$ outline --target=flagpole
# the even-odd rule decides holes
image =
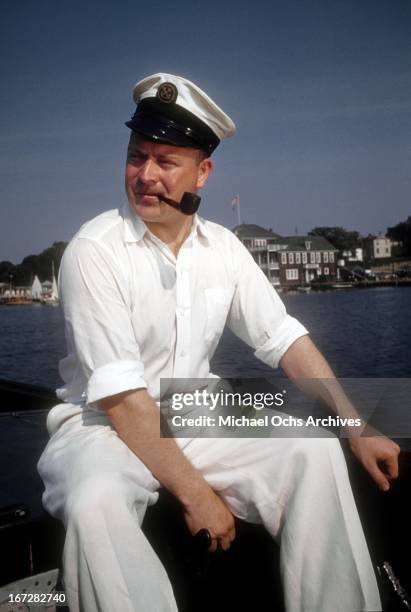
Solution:
[[[236,208],[237,209],[237,213],[238,225],[239,227],[241,225],[241,221],[240,202],[240,197],[238,192],[232,199],[231,201],[231,205],[232,209]]]
[[[238,221],[238,225],[241,225],[241,221],[240,206],[240,197],[238,193],[237,196],[237,209]]]

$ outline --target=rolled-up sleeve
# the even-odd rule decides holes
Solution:
[[[287,314],[285,306],[265,275],[256,263],[251,255],[238,239],[234,238],[233,250],[234,256],[233,264],[236,280],[236,286],[227,322],[230,329],[238,336],[255,350],[255,356],[271,367],[277,368],[282,357],[288,349],[299,337],[308,334],[307,329],[296,319]]]
[[[126,273],[109,249],[102,244],[89,239],[78,238],[73,240],[67,248],[62,261],[59,280],[60,294],[62,300],[66,327],[66,339],[70,355],[61,363],[60,371],[66,383],[66,389],[70,389],[70,375],[78,381],[80,372],[73,371],[72,364],[81,369],[83,383],[82,398],[94,408],[98,408],[96,402],[103,398],[129,390],[148,387],[144,378],[144,367],[132,325],[129,289],[126,278]],[[61,398],[72,401],[70,397]]]
[[[141,361],[118,361],[101,366],[94,370],[88,382],[87,386],[86,395],[88,403],[93,403],[103,398],[129,390],[139,388],[146,388],[147,386],[143,378],[144,374],[144,367]]]

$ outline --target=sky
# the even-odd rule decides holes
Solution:
[[[242,223],[255,223],[283,235],[302,234],[317,226],[336,225],[365,234],[382,232],[411,215],[411,0],[279,0],[247,2],[241,0],[207,1],[110,1],[2,0],[0,18],[0,259],[19,263],[26,255],[39,253],[55,241],[68,240],[85,220],[124,203],[124,163],[129,131],[124,125],[134,112],[131,94],[134,83],[155,71],[178,74],[196,82],[232,117],[237,126],[236,136],[223,142],[214,154],[214,172],[202,194],[201,215],[231,228],[237,224],[237,213],[231,209],[231,198],[239,193]]]

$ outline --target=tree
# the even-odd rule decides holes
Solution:
[[[35,275],[39,277],[40,281],[51,280],[52,274],[52,264],[54,263],[55,274],[57,275],[63,253],[68,243],[62,242],[54,242],[52,246],[44,250],[38,255],[30,255],[24,258],[20,264],[15,265],[7,261],[0,262],[0,282],[9,282],[11,273],[13,277],[13,284],[18,285],[29,286],[32,282]]]
[[[14,269],[15,267],[11,262],[7,261],[4,261],[0,262],[0,282],[3,283],[8,283],[10,280],[10,274],[14,274]]]
[[[308,235],[315,236],[321,236],[328,240],[338,251],[350,250],[357,247],[359,244],[359,233],[356,231],[348,231],[341,227],[317,227],[310,231]]]
[[[399,242],[401,246],[401,255],[410,256],[411,254],[411,215],[403,222],[401,222],[394,226],[387,229],[387,235],[391,240],[395,242]]]

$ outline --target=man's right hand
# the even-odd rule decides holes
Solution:
[[[196,494],[188,500],[184,500],[183,504],[185,521],[192,535],[194,535],[202,529],[207,529],[210,533],[212,540],[209,551],[213,552],[219,548],[227,551],[235,537],[235,528],[234,517],[220,496],[216,493],[207,485]]]

